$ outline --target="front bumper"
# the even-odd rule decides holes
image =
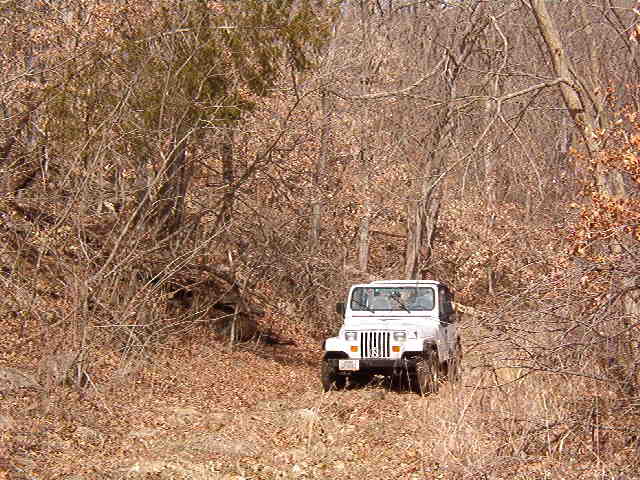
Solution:
[[[359,370],[355,371],[343,371],[339,370],[339,359],[326,359],[339,375],[356,375],[360,373],[387,375],[401,375],[406,372],[413,373],[415,370],[415,358],[407,357],[397,359],[381,358],[365,358],[359,359]]]

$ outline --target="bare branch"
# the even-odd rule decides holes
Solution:
[[[401,90],[382,92],[360,95],[354,95],[341,93],[334,91],[329,92],[342,99],[349,100],[369,100],[392,97],[395,96],[402,96],[407,94],[422,84],[424,81],[438,73],[439,67],[444,63],[445,59],[444,56],[438,63],[433,70],[409,86]]]

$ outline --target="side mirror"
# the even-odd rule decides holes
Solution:
[[[341,315],[344,315],[345,313],[345,305],[343,302],[340,302],[336,303],[336,312]]]

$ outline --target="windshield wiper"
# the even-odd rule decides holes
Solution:
[[[361,302],[355,298],[354,298],[351,300],[368,311],[375,314],[375,310],[374,310],[370,307],[369,307],[365,304]]]
[[[409,313],[411,313],[410,309],[407,307],[401,299],[400,296],[393,296],[389,297],[391,298],[397,302],[403,309]]]

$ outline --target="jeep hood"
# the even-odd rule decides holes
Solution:
[[[385,315],[370,316],[355,318],[346,318],[341,329],[343,331],[383,330],[388,330],[393,331],[404,330],[408,331],[415,330],[421,331],[423,336],[437,329],[440,320],[435,316],[407,316]]]

